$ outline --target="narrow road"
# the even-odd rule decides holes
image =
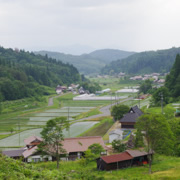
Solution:
[[[57,98],[63,95],[66,95],[64,94],[60,94],[60,95],[49,98],[48,102],[48,106],[52,106],[54,104],[53,101],[54,98]]]
[[[79,119],[82,120],[88,120],[97,118],[106,116],[110,116],[111,114],[110,110],[111,106],[116,105],[115,104],[117,103],[113,103],[112,105],[111,104],[103,107],[100,109],[100,112],[103,114],[92,115],[94,116],[88,116],[90,117]],[[131,97],[126,99],[125,99],[118,102],[119,103],[120,103],[133,99],[133,97]]]
[[[48,106],[52,106],[53,104],[53,97],[51,97],[50,99],[49,97]]]

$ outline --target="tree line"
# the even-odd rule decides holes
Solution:
[[[170,48],[172,49],[153,51],[148,51],[134,54],[124,59],[114,61],[104,67],[101,71],[102,74],[118,74],[116,73],[124,72],[128,74],[143,74],[157,72],[162,73],[169,72],[174,62],[174,60],[176,56],[176,54],[180,53],[180,48]]]
[[[49,93],[44,86],[55,87],[59,84],[61,85],[81,82],[81,76],[76,68],[72,65],[63,63],[54,59],[50,58],[46,55],[46,56],[36,55],[33,53],[23,51],[25,50],[20,50],[6,49],[0,46],[0,100],[12,100],[19,99],[36,95],[45,95]]]

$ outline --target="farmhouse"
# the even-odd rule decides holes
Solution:
[[[103,156],[97,159],[97,169],[100,170],[112,170],[125,168],[135,166],[143,165],[148,163],[148,153],[144,151],[134,150],[126,150],[126,151],[119,154],[112,155],[108,156]],[[151,157],[153,153],[150,153]]]
[[[2,153],[5,155],[6,155],[15,159],[19,159],[21,158],[26,162],[30,162],[47,161],[51,161],[55,160],[55,157],[47,153],[47,154],[42,156],[42,153],[38,151],[38,146],[36,146],[42,142],[42,138],[36,136],[32,136],[24,140],[26,147],[22,148],[18,150],[3,151]],[[64,160],[68,161],[69,160],[74,160],[83,156],[84,156],[84,152],[88,149],[89,146],[95,143],[96,143],[100,144],[105,150],[105,145],[103,140],[102,137],[98,136],[93,136],[89,137],[69,138],[65,138],[63,142],[62,141],[63,147],[66,151],[66,154],[61,154],[61,159]],[[107,153],[105,152],[101,152],[105,154]]]
[[[143,114],[141,110],[139,109],[137,105],[133,107],[132,106],[128,113],[124,115],[124,117],[120,119],[121,127],[122,128],[134,128],[134,126],[138,117],[139,117]]]

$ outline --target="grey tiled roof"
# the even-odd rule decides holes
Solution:
[[[137,105],[133,107],[129,110],[131,111],[131,109],[140,116],[144,113],[139,109]]]
[[[22,156],[22,153],[26,150],[22,149],[17,149],[19,150],[9,150],[1,152],[3,153],[3,154],[8,156],[11,157],[18,157]]]
[[[123,118],[121,118],[120,122],[136,122],[137,118],[143,114],[143,112],[137,107],[139,106],[136,106],[132,107],[129,111],[129,113],[125,114]]]

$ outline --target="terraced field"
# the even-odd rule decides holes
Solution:
[[[24,146],[24,139],[28,138],[28,137],[33,135],[40,136],[41,136],[40,133],[42,130],[42,128],[37,128],[39,129],[33,129],[24,131],[19,134],[19,133],[16,134],[9,137],[5,138],[1,140],[0,141],[0,148],[11,147]],[[75,137],[81,134],[99,122],[91,121],[87,121],[85,122],[77,122],[71,125],[69,129],[69,131],[64,130],[64,133],[65,137]]]

